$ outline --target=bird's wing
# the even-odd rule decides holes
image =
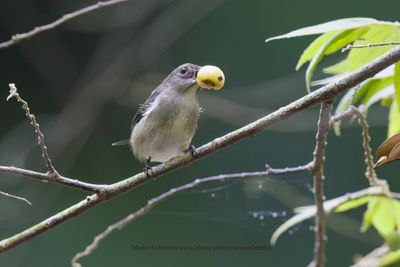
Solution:
[[[143,117],[146,111],[151,105],[154,101],[157,95],[159,95],[159,92],[156,88],[145,102],[144,104],[140,105],[139,109],[138,110],[134,116],[131,123],[131,132],[135,126]]]

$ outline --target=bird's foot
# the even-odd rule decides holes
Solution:
[[[148,178],[150,177],[152,170],[152,168],[150,164],[151,159],[150,157],[145,161],[144,166],[144,172]]]
[[[196,147],[194,145],[190,145],[188,149],[187,148],[187,152],[190,152],[192,156],[195,156],[196,154]]]

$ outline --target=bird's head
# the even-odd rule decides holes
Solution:
[[[199,87],[196,80],[197,74],[199,70],[201,67],[197,65],[189,63],[186,63],[181,65],[172,71],[170,75],[163,82],[171,86],[169,86],[169,87],[180,92],[184,92],[191,88]]]
[[[164,84],[170,85],[168,87],[179,92],[187,92],[189,88],[197,89],[202,88],[204,89],[219,90],[223,87],[225,80],[222,70],[215,66],[211,66],[209,65],[201,67],[197,65],[189,63],[185,63],[173,70],[171,74],[164,80]]]

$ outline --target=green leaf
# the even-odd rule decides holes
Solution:
[[[361,85],[354,96],[353,103],[357,103],[361,101],[364,105],[363,110],[366,113],[371,105],[381,100],[393,95],[393,88],[388,88],[393,82],[393,77],[391,76],[387,77],[383,76],[383,78],[373,78],[369,79],[363,83]],[[349,108],[350,104],[350,99],[353,93],[350,89],[341,99],[335,111],[334,115],[338,115]],[[334,123],[333,128],[336,135],[340,136],[341,121],[339,121]]]
[[[385,237],[390,235],[394,231],[400,228],[400,202],[394,199],[385,197],[371,197],[368,206],[367,210],[364,215],[363,224],[361,230],[366,231],[373,223],[373,227],[374,226],[381,236]]]
[[[334,113],[335,116],[340,114],[349,108],[351,103],[350,104],[351,98],[354,92],[353,90],[350,90],[346,92],[346,93],[341,99]],[[341,132],[340,133],[341,121],[340,119],[339,121],[335,122],[333,126],[334,132],[337,135],[335,136],[340,136]]]
[[[268,42],[274,40],[281,39],[297,37],[311,35],[320,34],[328,32],[336,31],[340,31],[358,28],[365,26],[378,24],[387,25],[391,25],[395,26],[396,24],[392,22],[379,21],[371,18],[346,18],[344,19],[340,19],[312,26],[301,28],[297,30],[292,31],[286,34],[281,35],[269,38],[265,41]]]
[[[367,87],[367,89],[363,98],[363,104],[366,105],[369,101],[371,97],[372,97],[382,89],[386,87],[387,87],[393,83],[393,77],[386,77],[388,78],[378,79],[371,79],[366,87]]]
[[[362,38],[362,37],[369,29],[369,27],[362,27],[355,29],[351,30],[347,30],[345,35],[344,35],[329,46],[326,52],[326,56],[333,53],[339,50],[348,44],[358,39]]]
[[[378,207],[379,202],[379,198],[377,197],[371,197],[369,202],[368,205],[366,212],[364,213],[362,226],[361,227],[361,232],[364,232],[368,230],[372,224],[373,218],[379,206]]]
[[[392,136],[400,132],[400,112],[398,106],[397,101],[392,101],[392,103],[389,112],[389,118],[388,133],[388,137]]]
[[[331,74],[337,74],[341,73],[350,72],[361,67],[393,48],[393,46],[381,46],[379,47],[369,48],[355,49],[351,49],[346,59],[328,68],[324,69],[325,72]],[[362,40],[358,40],[353,43],[356,45],[363,45],[371,43],[387,42],[391,41],[398,42],[400,41],[400,30],[398,26],[390,25],[371,25],[368,32],[367,32],[362,36]]]
[[[393,204],[393,208],[392,210],[396,227],[396,230],[400,231],[400,201],[398,200],[392,199]]]
[[[363,197],[362,197],[350,200],[344,203],[337,207],[334,211],[337,212],[343,212],[356,208],[360,206],[368,203],[371,197],[369,196],[365,196]]]
[[[397,230],[387,234],[384,238],[386,243],[387,243],[391,250],[396,250],[400,249],[400,232]]]
[[[339,39],[343,36],[347,34],[347,32],[337,32],[331,36],[318,50],[315,54],[310,63],[307,69],[306,74],[306,87],[309,94],[311,90],[311,82],[312,76],[319,62],[321,61],[325,54],[325,52],[330,45],[334,42]]]
[[[398,62],[395,64],[394,71],[394,81],[395,97],[397,102],[397,106],[400,106],[400,62]]]
[[[379,199],[379,203],[378,205],[379,207],[374,215],[373,220],[373,225],[382,236],[386,236],[387,235],[395,230],[395,221],[393,215],[394,212],[397,212],[393,209],[392,200],[393,199],[389,199],[381,197]]]
[[[338,81],[347,75],[349,74],[347,73],[340,73],[342,74],[338,74],[331,76],[329,76],[325,78],[318,80],[312,82],[312,86],[320,86],[325,85],[331,83],[337,82]],[[395,75],[394,74],[394,65],[392,65],[387,68],[383,70],[378,73],[372,78],[368,79],[362,83],[360,84],[362,85],[367,81],[371,79],[380,79]]]
[[[394,89],[393,85],[389,85],[389,86],[383,88],[376,91],[372,96],[368,98],[368,100],[365,104],[363,110],[364,113],[366,114],[369,108],[374,104],[383,100],[386,100],[387,102],[387,98],[393,98],[394,93]]]
[[[324,56],[335,52],[340,49],[344,46],[358,38],[359,38],[368,31],[368,27],[364,27],[359,29],[342,31],[330,32],[323,35],[318,38],[305,50],[300,58],[298,63],[295,70],[297,70],[307,61],[311,60],[306,72],[306,83],[307,91],[310,92],[311,83],[311,79],[314,72],[317,66]]]
[[[387,253],[387,254],[380,258],[379,262],[379,266],[382,267],[389,266],[395,263],[400,261],[400,250],[395,250],[397,251],[391,251]]]
[[[303,52],[295,68],[296,70],[300,69],[302,65],[311,60],[318,51],[322,45],[328,41],[332,36],[336,34],[336,32],[329,32],[320,36],[313,41]]]
[[[393,77],[391,75],[390,77],[380,78],[373,78],[369,79],[363,83],[361,85],[357,91],[354,98],[354,103],[357,103],[363,99],[363,104],[366,104],[371,97],[377,92],[381,89],[390,85],[393,81]]]

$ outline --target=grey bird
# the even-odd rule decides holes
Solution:
[[[115,143],[112,145],[120,145],[129,143],[133,151],[134,156],[140,161],[145,163],[146,174],[150,168],[150,162],[164,162],[188,151],[194,152],[194,148],[191,144],[193,137],[195,133],[200,112],[200,108],[197,97],[200,87],[196,81],[196,75],[201,67],[190,63],[186,63],[174,69],[151,94],[144,104],[140,106],[131,123],[131,132],[130,139]]]

